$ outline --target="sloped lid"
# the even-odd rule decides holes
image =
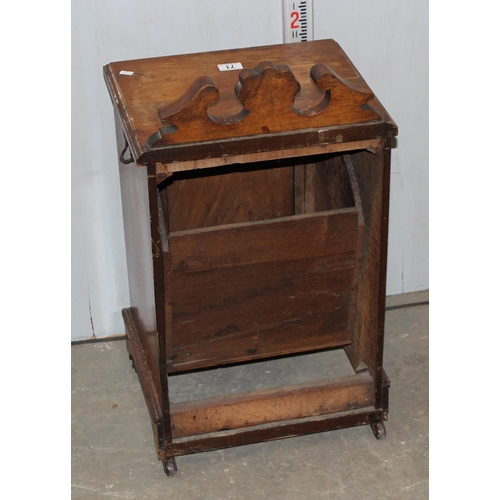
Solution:
[[[181,160],[202,158],[206,155],[212,156],[278,149],[287,144],[298,147],[329,141],[340,128],[346,140],[359,140],[390,136],[397,133],[396,125],[338,44],[333,39],[309,42],[161,57],[110,63],[104,69],[105,79],[114,104],[119,112],[132,154],[139,164],[167,163]],[[247,97],[250,92],[260,93],[252,115],[246,108],[252,99]],[[269,87],[274,84],[282,86],[275,92],[269,92]],[[291,102],[289,90],[293,87]],[[282,98],[284,103],[275,103]]]

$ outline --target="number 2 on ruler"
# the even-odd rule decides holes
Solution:
[[[313,21],[312,14],[312,0],[283,0],[284,15],[283,22],[284,32],[284,39],[285,43],[297,42],[301,42],[313,39],[312,25]]]

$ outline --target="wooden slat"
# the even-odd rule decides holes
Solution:
[[[384,372],[383,365],[384,336],[385,324],[386,292],[387,265],[388,245],[389,215],[390,191],[391,165],[391,140],[387,138],[383,154],[382,182],[381,221],[380,233],[379,276],[377,323],[376,360],[377,369],[374,382],[375,388],[375,406],[388,408],[388,391],[390,382]]]
[[[377,332],[378,306],[380,279],[381,225],[382,225],[381,214],[383,194],[382,177],[383,161],[374,154],[366,151],[346,156],[346,160],[354,171],[359,182],[359,192],[362,204],[365,226],[358,292],[358,301],[354,323],[353,343],[345,349],[355,370],[364,363],[375,374],[377,370]]]
[[[204,271],[226,267],[241,266],[267,262],[276,262],[338,254],[352,251],[356,244],[358,221],[358,210],[349,208],[320,214],[309,214],[245,224],[231,224],[216,228],[201,229],[189,231],[172,232],[170,238],[172,261],[172,273],[179,273]]]
[[[354,339],[354,325],[356,320],[359,295],[359,282],[363,251],[365,228],[365,224],[362,201],[360,193],[359,186],[354,168],[351,161],[345,157],[349,155],[343,155],[338,158],[339,162],[343,165],[350,180],[352,191],[348,196],[352,196],[352,200],[354,204],[359,210],[359,223],[356,253],[356,259],[354,265],[354,273],[352,285],[353,289],[349,310],[348,326],[347,330],[351,339]]]
[[[332,414],[324,416],[308,417],[303,419],[267,424],[255,427],[238,429],[176,439],[172,444],[166,446],[167,454],[178,456],[230,447],[291,437],[363,425],[379,421],[383,418],[383,411],[368,407],[360,410],[354,410]]]
[[[207,149],[218,145],[223,148],[223,143],[210,143],[203,146],[205,154],[200,151],[200,159],[187,160],[180,155],[176,156],[179,159],[167,160],[170,156],[166,154],[164,159],[158,158],[167,163],[164,167],[167,173],[182,172],[192,170],[199,170],[221,166],[229,166],[235,164],[244,164],[267,161],[286,161],[290,159],[323,154],[358,150],[383,148],[384,139],[350,140],[346,135],[346,131],[339,132],[333,129],[308,130],[307,135],[314,137],[314,141],[321,143],[316,145],[299,147],[290,138],[282,137],[280,143],[280,148],[276,150],[265,150],[265,140],[259,140],[259,146],[264,149],[255,148],[249,152],[224,156],[205,157],[210,153]],[[187,156],[195,148],[185,148]],[[313,142],[310,136],[305,142]],[[351,142],[341,142],[349,139]]]
[[[259,264],[197,273],[186,273],[174,276],[172,281],[174,314],[172,334],[173,340],[173,366],[177,370],[264,357],[344,344],[349,341],[347,327],[354,263],[354,252],[331,257]]]
[[[148,363],[147,355],[142,345],[138,327],[138,321],[133,309],[127,308],[122,311],[127,337],[127,350],[132,357],[149,412],[152,427],[155,439],[154,440],[159,459],[163,452],[163,447],[165,440],[165,430],[163,424],[162,406],[160,402],[161,393],[159,393],[154,381],[152,368]]]
[[[373,402],[372,378],[367,374],[344,377],[334,382],[327,380],[310,383],[293,385],[270,389],[234,394],[171,405],[172,433],[174,438],[266,424],[270,422],[276,422],[351,410],[371,406]]]
[[[298,164],[294,166],[294,214],[302,214],[306,213],[305,206],[305,164]]]

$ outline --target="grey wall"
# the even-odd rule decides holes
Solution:
[[[76,340],[124,334],[120,310],[128,305],[128,290],[112,107],[102,76],[102,67],[109,62],[129,59],[282,43],[282,0],[253,0],[249,9],[242,0],[147,0],[86,0],[73,2],[72,9],[72,340]],[[338,41],[399,126],[400,132],[393,152],[388,275],[387,292],[393,294],[428,289],[428,7],[426,1],[366,0],[347,2],[339,0],[314,0],[314,23],[315,39],[332,38]]]

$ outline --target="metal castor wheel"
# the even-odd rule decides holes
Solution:
[[[136,371],[137,371],[136,368],[134,359],[130,353],[129,355],[129,359],[130,359],[132,364],[132,368]]]
[[[175,458],[170,458],[162,460],[164,471],[168,477],[176,474],[177,472],[177,467],[176,463]]]
[[[386,431],[384,423],[381,421],[377,421],[379,422],[373,422],[370,424],[374,435],[378,441],[379,440],[384,439],[386,436]]]

